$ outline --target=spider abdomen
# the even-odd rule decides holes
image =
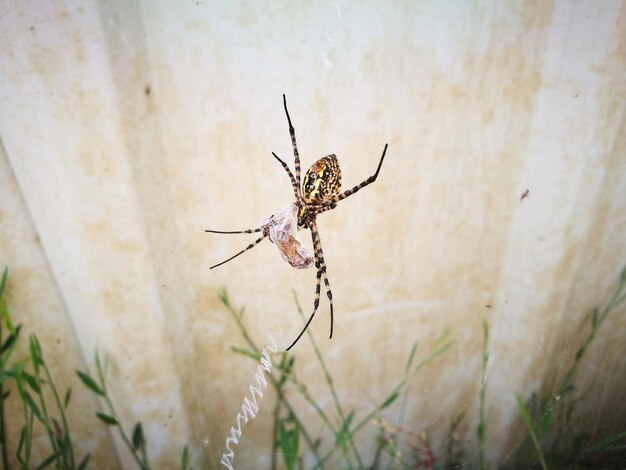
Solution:
[[[316,161],[309,169],[304,177],[302,185],[302,195],[306,204],[322,204],[328,202],[335,196],[339,194],[341,183],[341,172],[336,155],[331,154]]]

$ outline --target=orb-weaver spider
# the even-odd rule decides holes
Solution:
[[[204,230],[211,233],[232,234],[262,232],[262,236],[233,256],[209,268],[212,269],[224,264],[251,249],[268,236],[272,242],[276,243],[284,259],[294,267],[301,268],[310,267],[311,263],[306,250],[300,243],[292,228],[297,213],[297,229],[307,228],[311,231],[314,253],[314,264],[317,269],[315,297],[313,311],[301,332],[286,350],[290,350],[302,336],[314,318],[319,305],[321,282],[323,278],[330,307],[330,339],[333,333],[333,299],[317,225],[316,218],[318,214],[335,208],[338,202],[353,194],[376,180],[382,165],[388,145],[386,143],[375,173],[364,181],[340,194],[341,174],[337,158],[334,154],[328,155],[316,161],[306,173],[301,185],[301,168],[295,133],[287,107],[285,95],[283,93],[283,103],[289,126],[289,131],[292,143],[295,163],[295,177],[286,163],[273,152],[272,154],[284,168],[290,178],[296,200],[292,206],[288,206],[281,214],[268,218],[260,228],[235,231]]]

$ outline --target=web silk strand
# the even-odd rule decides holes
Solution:
[[[231,449],[231,445],[237,445],[242,434],[242,427],[250,420],[256,417],[259,407],[256,400],[262,398],[264,389],[267,387],[267,381],[264,375],[264,371],[271,375],[272,362],[269,354],[277,352],[277,347],[272,337],[270,336],[271,345],[267,345],[263,348],[260,361],[255,374],[256,386],[253,382],[249,387],[251,400],[245,395],[240,411],[237,415],[236,420],[236,426],[230,428],[230,432],[225,444],[226,450],[223,454],[220,463],[230,470],[233,470],[234,451]]]

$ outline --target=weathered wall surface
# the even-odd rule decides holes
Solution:
[[[347,188],[372,175],[386,141],[390,146],[378,181],[319,218],[318,224],[334,295],[335,333],[328,341],[328,307],[324,300],[311,328],[329,364],[342,400],[358,411],[385,397],[401,373],[414,340],[425,353],[447,324],[452,327],[453,348],[412,380],[402,412],[392,408],[386,417],[393,422],[444,433],[451,418],[468,409],[461,431],[464,441],[473,445],[481,367],[482,321],[487,318],[492,326],[487,394],[489,458],[498,463],[519,441],[520,422],[514,395],[552,386],[550,380],[570,362],[582,337],[582,324],[594,306],[606,304],[626,259],[626,8],[624,1],[458,2],[318,2],[313,5],[239,3],[86,1],[0,2],[0,264],[10,265],[9,305],[16,319],[38,334],[61,383],[71,384],[77,400],[71,425],[85,438],[80,444],[102,468],[131,462],[121,443],[90,417],[97,403],[79,384],[72,370],[92,368],[95,348],[110,354],[112,394],[126,423],[143,422],[155,468],[178,464],[181,447],[188,442],[202,466],[215,466],[254,369],[250,361],[228,349],[244,342],[216,296],[225,285],[234,304],[245,307],[250,333],[262,343],[269,332],[284,349],[302,328],[290,289],[295,289],[307,312],[313,301],[315,271],[291,269],[267,241],[218,270],[207,269],[250,243],[247,236],[204,234],[206,228],[234,230],[252,227],[293,200],[290,183],[271,151],[294,163],[281,99],[286,94],[305,169],[322,155],[337,153]],[[618,395],[626,384],[625,309],[608,318],[583,365],[580,386],[591,391],[583,407],[601,432],[626,420]],[[269,407],[250,425],[237,458],[250,466],[266,464],[272,418]],[[318,363],[306,338],[294,349],[300,374],[312,394],[327,395]],[[313,421],[315,414],[303,402],[298,411]]]

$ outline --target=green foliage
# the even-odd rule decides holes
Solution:
[[[191,468],[190,464],[191,460],[190,454],[188,446],[185,446],[182,452],[181,461],[181,469],[184,470],[190,470]]]
[[[9,381],[13,381],[22,407],[22,423],[15,458],[20,467],[24,469],[30,468],[43,469],[53,466],[58,469],[72,469],[85,470],[90,460],[90,454],[85,454],[77,464],[74,457],[74,448],[65,412],[70,405],[72,395],[71,388],[67,387],[62,400],[46,362],[43,349],[37,336],[33,334],[28,337],[28,355],[20,360],[13,360],[14,350],[20,339],[21,325],[14,326],[4,298],[8,277],[8,271],[5,267],[0,284],[0,389],[0,444],[2,468],[9,469],[9,452],[7,445],[4,407],[10,393],[4,389]],[[133,430],[131,443],[125,433],[108,394],[105,380],[108,361],[101,361],[98,352],[95,358],[97,379],[92,378],[87,372],[76,371],[80,380],[91,392],[103,399],[107,412],[96,412],[96,416],[106,425],[116,427],[140,468],[148,470],[147,447],[142,425],[138,422]],[[48,437],[50,449],[50,454],[40,462],[33,462],[32,449],[33,435],[37,426],[43,427]],[[189,449],[185,447],[182,460],[182,469],[191,469]]]
[[[581,397],[576,392],[576,381],[581,364],[587,351],[607,317],[626,299],[626,266],[620,274],[617,286],[610,300],[604,308],[594,308],[587,320],[588,330],[575,354],[571,364],[555,388],[556,392],[540,396],[533,392],[526,403],[517,395],[518,408],[528,434],[527,442],[523,442],[518,449],[514,460],[526,466],[536,466],[540,464],[544,469],[552,466],[587,467],[612,466],[612,454],[626,451],[626,432],[621,432],[603,437],[600,441],[593,443],[591,426],[585,423],[574,423],[573,418]],[[534,450],[534,457],[528,450],[529,446]]]
[[[523,401],[518,394],[516,396],[517,404],[524,423],[528,430],[540,460],[542,468],[545,470],[548,468],[544,458],[540,443],[536,435],[530,416],[526,407]]]
[[[484,452],[485,448],[486,419],[485,412],[485,404],[486,382],[487,367],[489,362],[489,325],[487,320],[483,320],[483,338],[482,361],[482,370],[479,394],[479,421],[476,432],[479,446],[479,468],[482,470],[486,468],[486,464]]]
[[[284,419],[279,420],[279,446],[285,462],[285,464],[288,470],[294,470],[298,458],[299,436],[299,427],[297,423],[291,415]]]
[[[340,454],[346,468],[368,468],[355,443],[355,437],[369,425],[376,422],[383,411],[391,407],[398,399],[410,383],[415,374],[450,349],[453,343],[450,339],[451,329],[447,326],[436,339],[432,349],[423,359],[417,360],[417,343],[413,344],[407,359],[404,375],[381,402],[374,404],[371,410],[358,419],[356,411],[346,412],[338,397],[331,374],[310,330],[307,330],[307,335],[324,376],[327,388],[332,398],[335,416],[330,417],[317,400],[299,378],[294,367],[295,357],[286,352],[280,353],[280,361],[273,361],[273,370],[278,371],[279,376],[269,375],[269,381],[277,392],[277,401],[274,411],[274,431],[272,435],[272,450],[280,450],[287,468],[295,468],[300,436],[317,460],[316,468],[324,468],[326,463],[336,454]],[[313,439],[312,433],[295,412],[286,391],[288,386],[293,386],[303,399],[315,410],[323,425],[334,436],[333,445],[324,456],[319,453],[321,438]],[[219,295],[220,300],[236,323],[247,344],[247,348],[231,347],[232,351],[257,362],[260,358],[261,350],[250,335],[241,318],[241,310],[237,311],[232,305],[226,290],[222,290]],[[430,451],[430,444],[420,436],[418,445],[424,450],[420,457],[425,462],[434,457]],[[383,450],[388,453],[392,446],[389,441],[382,440],[377,457]],[[304,313],[294,292],[294,297],[299,315],[304,320]],[[287,418],[280,418],[280,411],[284,407],[287,412]],[[272,469],[277,468],[277,461],[272,459]]]
[[[108,393],[106,380],[108,364],[108,356],[103,363],[98,352],[95,352],[95,359],[97,378],[96,380],[86,372],[77,371],[78,377],[86,387],[98,396],[102,398],[105,406],[106,412],[97,411],[96,415],[105,425],[116,428],[118,433],[140,469],[150,469],[147,455],[146,444],[141,423],[136,423],[133,429],[132,436],[132,442],[121,423],[113,403]]]
[[[21,325],[14,327],[4,296],[8,278],[8,270],[5,268],[0,285],[0,342],[2,346],[0,353],[0,442],[3,468],[9,469],[9,464],[4,409],[4,405],[10,394],[4,388],[8,381],[14,381],[22,407],[22,424],[17,448],[15,450],[15,458],[22,468],[45,468],[54,464],[57,469],[76,469],[71,434],[65,413],[70,400],[71,393],[69,387],[65,394],[65,401],[61,402],[57,387],[44,358],[43,350],[37,336],[33,334],[28,337],[28,356],[20,360],[12,360],[13,352],[20,338]],[[50,454],[40,463],[32,462],[31,454],[33,435],[36,426],[41,426],[47,434],[50,446]],[[84,463],[88,461],[89,454],[83,458]],[[5,332],[9,333],[5,339]]]
[[[467,463],[462,460],[463,450],[457,434],[466,414],[465,409],[451,421],[443,455],[437,456],[427,429],[419,432],[402,425],[392,425],[382,416],[394,408],[416,374],[450,349],[453,343],[450,339],[451,330],[448,326],[436,340],[431,350],[420,359],[416,341],[411,347],[402,376],[381,401],[373,403],[371,411],[358,413],[349,409],[339,400],[334,380],[310,330],[307,335],[325,378],[326,386],[332,400],[332,411],[326,411],[297,374],[294,356],[284,352],[276,355],[273,374],[267,378],[276,391],[271,449],[279,451],[287,469],[296,468],[304,444],[317,460],[316,468],[322,468],[334,457],[342,458],[341,468],[380,468],[384,457],[397,468],[454,468]],[[70,431],[65,413],[71,403],[71,388],[60,394],[46,363],[44,351],[36,335],[28,336],[28,354],[20,360],[14,359],[14,352],[22,337],[22,326],[13,324],[5,298],[8,282],[8,271],[5,267],[0,282],[0,455],[3,468],[9,468],[9,451],[6,444],[4,404],[10,398],[7,383],[14,384],[22,415],[18,444],[13,455],[21,468],[85,469],[90,461],[89,453],[76,462]],[[607,317],[626,299],[626,268],[623,269],[613,296],[604,309],[596,308],[590,313],[587,332],[566,371],[552,393],[544,395],[532,394],[526,401],[516,394],[518,412],[528,434],[527,439],[505,465],[515,468],[564,466],[573,467],[617,466],[626,451],[626,432],[622,431],[591,441],[591,426],[575,422],[574,417],[581,398],[575,383],[585,355]],[[96,376],[77,370],[77,376],[84,386],[101,400],[103,407],[94,418],[117,431],[140,469],[149,469],[146,437],[141,423],[135,423],[129,437],[112,403],[106,383],[108,360],[95,353]],[[479,444],[478,467],[487,468],[483,451],[486,447],[486,387],[489,358],[489,324],[485,321],[483,327],[482,371],[479,394],[479,421],[476,431]],[[243,309],[235,311],[226,290],[221,290],[219,298],[237,324],[247,347],[232,347],[233,352],[257,361],[261,358],[261,351],[243,324]],[[321,429],[314,438],[310,421],[303,422],[292,405],[293,392],[306,401],[318,415],[322,428],[330,432],[332,439],[322,453]],[[357,435],[370,425],[378,426],[376,455],[371,465],[366,465],[355,443]],[[49,452],[43,460],[35,462],[32,453],[33,437],[35,429],[43,429],[49,441]],[[181,469],[191,469],[191,453],[186,445],[181,454]],[[298,313],[304,318],[299,302],[295,296]],[[278,465],[273,452],[272,469]]]
[[[93,392],[102,397],[106,396],[105,391],[99,387],[97,383],[86,373],[80,371],[76,371],[78,376],[83,383],[85,385]]]
[[[394,406],[415,374],[451,348],[453,343],[450,339],[451,330],[448,326],[436,340],[432,349],[423,359],[417,360],[417,342],[413,344],[407,358],[404,375],[379,404],[358,420],[355,410],[345,412],[334,387],[334,381],[311,333],[306,331],[323,374],[334,405],[334,416],[329,415],[298,377],[294,365],[294,356],[281,352],[279,361],[273,361],[274,368],[279,374],[278,378],[271,376],[269,380],[277,391],[277,400],[274,413],[274,431],[272,435],[272,450],[280,450],[288,469],[296,462],[294,451],[296,435],[300,435],[317,461],[315,468],[324,468],[326,463],[338,453],[343,460],[342,468],[379,468],[384,453],[397,468],[456,468],[468,465],[462,459],[464,452],[457,434],[466,414],[465,409],[450,422],[444,455],[436,457],[427,430],[420,434],[402,425],[394,426],[381,417],[382,412]],[[537,461],[528,460],[528,453],[519,452],[506,463],[506,467],[536,467],[547,468],[566,461],[571,466],[580,466],[588,462],[596,462],[599,455],[626,452],[626,431],[607,436],[595,443],[589,442],[587,431],[573,431],[572,418],[579,399],[572,396],[580,364],[599,329],[611,311],[626,299],[626,267],[621,273],[618,287],[608,305],[602,310],[596,309],[590,314],[591,329],[576,352],[572,363],[557,389],[558,393],[545,397],[531,396],[530,407],[516,394],[517,405],[521,420],[524,424]],[[477,468],[488,468],[485,457],[487,418],[487,370],[490,360],[489,347],[490,327],[485,319],[483,326],[482,368],[478,398],[479,406],[479,422],[475,431],[479,445]],[[331,448],[320,454],[321,437],[313,440],[309,422],[304,423],[295,412],[290,400],[286,398],[287,387],[292,387],[316,412],[322,424],[334,437]],[[256,361],[260,359],[260,350],[242,322],[242,310],[235,310],[226,290],[221,290],[220,299],[237,324],[248,347],[232,347],[232,351]],[[372,422],[379,426],[378,445],[374,460],[370,465],[365,465],[355,443],[355,436]],[[287,418],[280,418],[280,410],[284,407],[287,411]],[[305,318],[296,296],[298,313]],[[277,461],[272,459],[272,469],[277,468]],[[288,418],[291,428],[285,425]],[[408,445],[409,451],[402,451]]]

